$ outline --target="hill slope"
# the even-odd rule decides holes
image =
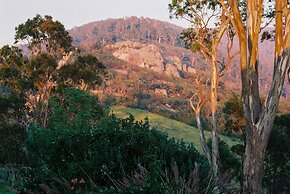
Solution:
[[[112,43],[121,41],[125,40],[129,40],[143,43],[162,42],[174,45],[181,45],[182,43],[179,37],[179,35],[183,28],[176,25],[161,21],[148,18],[140,17],[142,18],[134,17],[126,17],[128,18],[110,19],[89,23],[79,27],[74,28],[69,31],[71,36],[74,38],[74,42],[82,47],[87,48],[93,47],[97,45],[102,45],[108,43]]]
[[[143,120],[147,117],[149,120],[149,122],[152,127],[156,127],[163,132],[167,133],[170,137],[173,137],[179,140],[182,140],[187,143],[193,143],[197,149],[201,152],[201,147],[199,141],[199,131],[198,129],[175,120],[164,117],[160,115],[156,114],[143,110],[139,109],[135,109],[119,106],[116,106],[112,107],[112,113],[121,118],[128,116],[128,114],[133,114],[136,120]],[[236,139],[221,135],[221,139],[228,143],[230,146],[235,144],[240,141]],[[210,137],[210,133],[206,131],[206,138]]]

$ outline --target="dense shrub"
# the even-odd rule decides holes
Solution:
[[[22,149],[26,134],[26,131],[20,125],[14,124],[3,124],[3,122],[0,126],[0,164],[21,164],[25,162],[25,153]]]
[[[103,99],[103,103],[105,107],[109,107],[113,106],[117,104],[117,98],[113,96],[107,96]]]
[[[24,95],[22,94],[18,94],[13,92],[9,92],[7,93],[0,93],[0,124],[4,125],[7,124],[19,124],[21,120],[22,121],[24,116],[25,106],[24,107],[25,102]]]
[[[290,149],[289,145],[290,137],[290,114],[286,114],[288,115],[283,115],[276,117],[271,135],[268,144],[266,153],[265,164],[265,171],[263,179],[264,186],[268,189],[269,193],[290,193]]]
[[[162,169],[169,168],[175,161],[178,166],[181,174],[185,174],[190,172],[194,169],[196,164],[204,164],[201,171],[201,176],[205,177],[207,174],[208,166],[204,159],[196,150],[193,146],[168,138],[168,136],[153,128],[152,130],[147,119],[143,122],[135,121],[133,116],[123,119],[119,119],[114,116],[95,117],[96,108],[102,109],[96,105],[94,109],[87,106],[96,101],[90,96],[78,90],[67,91],[67,98],[58,98],[52,101],[54,112],[50,117],[50,122],[47,129],[42,129],[35,126],[30,130],[29,136],[27,142],[27,148],[30,160],[30,165],[31,169],[27,172],[26,179],[27,189],[37,190],[40,183],[44,183],[50,185],[56,177],[60,178],[64,178],[69,181],[76,179],[84,179],[87,184],[86,186],[91,186],[92,182],[97,185],[106,187],[112,185],[112,179],[121,179],[137,169],[139,165],[144,166],[154,178],[150,179],[158,182],[159,173]],[[78,100],[84,96],[85,101]],[[93,122],[91,118],[95,118],[98,121]],[[97,188],[90,187],[89,189],[93,190]]]
[[[109,178],[120,179],[134,171],[140,165],[144,166],[151,172],[157,172],[166,166],[169,167],[175,161],[178,165],[182,173],[190,172],[195,166],[195,163],[200,164],[205,162],[203,158],[198,153],[193,146],[187,146],[181,142],[177,142],[173,139],[169,139],[166,135],[154,129],[150,129],[147,121],[143,122],[137,122],[131,117],[124,119],[118,119],[113,116],[104,118],[95,128],[91,129],[50,130],[34,128],[31,133],[28,140],[28,149],[31,157],[35,163],[31,165],[37,173],[43,171],[44,177],[39,177],[38,183],[48,181],[54,177],[63,177],[69,180],[76,178],[92,179],[97,185],[107,186],[111,184]]]
[[[19,124],[22,119],[24,110],[24,103],[23,97],[24,96],[10,92],[6,93],[0,94],[0,152],[0,164],[22,164],[25,160],[25,154],[22,148],[25,140],[26,132],[24,128]]]
[[[99,119],[105,114],[103,108],[99,104],[98,97],[90,95],[89,93],[78,89],[72,88],[65,88],[63,92],[51,97],[49,104],[52,113],[49,117],[48,122],[48,128],[52,130],[71,130],[76,128],[89,129],[96,124]]]

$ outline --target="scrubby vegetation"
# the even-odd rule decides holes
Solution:
[[[42,128],[33,124],[26,136],[21,136],[21,140],[15,144],[15,140],[8,142],[19,148],[25,148],[26,154],[22,154],[23,163],[26,167],[21,174],[23,182],[19,189],[26,191],[40,191],[44,189],[66,192],[63,187],[65,184],[72,185],[72,183],[62,182],[62,185],[58,180],[83,180],[78,187],[74,187],[69,191],[84,190],[97,191],[105,187],[114,186],[112,180],[121,180],[132,173],[137,170],[139,166],[145,167],[150,175],[150,181],[157,181],[160,177],[160,172],[174,164],[179,167],[179,173],[188,176],[191,171],[198,165],[200,165],[200,170],[198,176],[203,180],[207,175],[208,171],[208,167],[203,158],[192,145],[189,145],[171,138],[159,131],[150,127],[148,120],[143,122],[135,121],[133,116],[123,119],[119,119],[114,116],[108,116],[99,105],[96,97],[77,89],[70,88],[57,96],[52,96],[49,105],[52,112],[48,119],[48,128]],[[2,165],[11,161],[8,156],[5,161],[1,161]],[[14,135],[21,134],[21,130],[14,130]],[[3,152],[12,154],[11,149]],[[10,128],[4,127],[7,131]],[[5,148],[4,144],[1,148]]]

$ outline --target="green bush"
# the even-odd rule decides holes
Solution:
[[[120,180],[137,169],[139,165],[143,166],[156,178],[149,179],[158,181],[159,171],[165,168],[170,168],[174,161],[178,164],[181,175],[191,172],[194,168],[196,164],[205,164],[201,171],[201,176],[205,177],[207,174],[208,166],[203,156],[200,155],[192,145],[187,145],[174,139],[169,139],[168,136],[155,129],[151,129],[147,119],[143,122],[135,121],[133,116],[123,119],[119,119],[114,116],[102,116],[102,118],[96,116],[95,112],[102,112],[99,106],[87,106],[96,103],[96,99],[78,90],[75,90],[66,92],[65,98],[58,98],[51,101],[54,112],[49,119],[50,122],[47,129],[42,129],[35,126],[31,128],[27,141],[27,148],[30,160],[30,170],[26,172],[26,189],[33,190],[39,189],[39,184],[45,183],[52,187],[56,187],[53,183],[55,178],[64,178],[69,181],[76,179],[84,179],[86,183],[83,189],[97,190],[91,186],[96,184],[99,187],[107,187],[112,185],[112,179]],[[85,100],[80,100],[83,96]]]
[[[90,129],[104,114],[103,110],[99,103],[97,96],[92,96],[87,92],[78,89],[72,88],[66,88],[63,92],[59,94],[54,96],[50,98],[49,105],[52,113],[49,117],[48,122],[48,128],[52,130],[71,130],[75,128]]]
[[[26,134],[26,131],[20,125],[14,124],[3,124],[3,122],[0,126],[0,164],[21,164],[25,162],[25,152],[22,150],[22,146],[24,142]]]
[[[24,109],[24,105],[25,101],[22,95],[11,92],[7,93],[0,94],[0,152],[0,164],[22,164],[25,160],[25,155],[22,149],[25,140],[26,132],[24,128],[20,125],[23,115]]]
[[[263,182],[264,186],[268,189],[269,193],[290,193],[290,149],[289,145],[290,137],[290,114],[287,114],[276,117],[274,124],[273,129],[270,136],[266,152],[264,169],[265,173],[264,172]]]
[[[168,136],[154,129],[149,128],[148,122],[137,122],[131,117],[124,119],[118,119],[114,117],[105,117],[94,129],[80,129],[60,130],[62,129],[55,130],[34,128],[30,133],[27,145],[30,156],[35,162],[32,166],[37,173],[44,171],[45,176],[39,182],[46,182],[55,177],[65,178],[70,180],[74,178],[83,178],[87,180],[89,178],[99,185],[103,186],[107,186],[111,184],[109,178],[120,179],[134,171],[140,165],[144,166],[151,172],[155,172],[167,166],[168,167],[175,161],[178,165],[182,173],[190,172],[194,167],[196,163],[200,164],[205,162],[192,145],[187,146],[182,142],[178,142],[173,139],[169,139]]]

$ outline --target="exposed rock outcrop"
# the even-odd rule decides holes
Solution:
[[[155,94],[163,95],[167,97],[168,97],[168,93],[166,89],[162,89],[156,88],[154,91]]]
[[[180,76],[180,73],[178,72],[186,72],[191,74],[195,74],[197,73],[196,69],[195,69],[192,67],[186,64],[183,64],[181,59],[179,57],[175,56],[171,56],[166,60],[170,63],[175,65],[174,66],[178,69],[176,71],[173,67],[169,67],[170,70],[167,70],[166,74],[169,75]]]
[[[112,49],[113,49],[113,55],[118,58],[128,62],[135,65],[139,65],[141,67],[147,68],[159,73],[163,73],[165,69],[164,68],[164,61],[161,55],[157,46],[151,44],[147,45],[140,43],[129,41],[122,41],[124,42],[119,42],[113,45],[109,45],[108,47]]]
[[[183,66],[182,62],[180,58],[176,56],[170,56],[169,59],[170,62],[176,66],[178,70],[183,71]]]
[[[160,52],[160,50],[156,45],[150,44],[148,45],[140,43],[129,41],[123,41],[112,45],[107,46],[107,48],[112,49],[112,52],[114,56],[118,58],[128,62],[134,65],[137,65],[144,68],[147,68],[158,73],[164,74],[169,76],[180,77],[180,74],[178,69],[174,63],[173,61],[172,64],[168,63],[165,66],[165,61],[162,56]],[[180,67],[181,63],[180,58],[178,64]],[[178,61],[178,57],[176,57],[175,61]]]
[[[165,75],[177,77],[180,77],[180,74],[178,68],[174,65],[170,64],[166,64]]]

